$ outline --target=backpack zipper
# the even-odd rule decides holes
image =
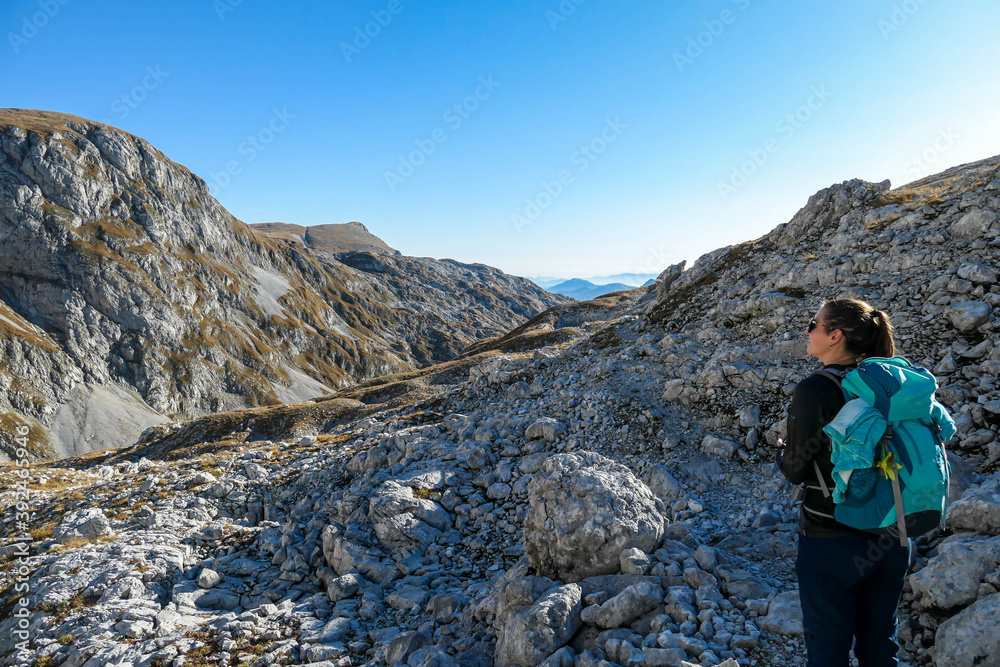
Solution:
[[[887,397],[891,398],[892,396],[888,388],[884,386],[876,381],[879,387],[886,393]],[[862,366],[858,366],[858,370],[867,374],[870,375],[870,372]]]

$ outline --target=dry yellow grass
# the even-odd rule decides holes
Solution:
[[[29,534],[34,541],[43,541],[52,537],[54,528],[58,525],[56,522],[51,522],[29,530]]]
[[[49,552],[57,553],[68,550],[75,549],[88,545],[94,544],[96,545],[103,544],[117,540],[120,537],[116,535],[108,535],[91,538],[73,538],[52,546]]]

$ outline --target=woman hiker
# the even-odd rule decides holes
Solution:
[[[786,449],[779,456],[781,469],[791,484],[805,484],[805,496],[801,508],[796,566],[808,656],[808,667],[847,667],[852,646],[861,667],[883,667],[897,665],[896,612],[910,560],[910,546],[901,546],[898,540],[865,532],[844,525],[835,520],[833,499],[822,490],[833,488],[830,440],[822,430],[837,414],[846,401],[840,388],[832,379],[814,373],[797,383],[788,413]],[[860,300],[838,299],[824,303],[808,326],[808,354],[819,359],[828,370],[850,371],[864,358],[894,356],[893,330],[887,314]],[[817,467],[824,480],[817,480]]]

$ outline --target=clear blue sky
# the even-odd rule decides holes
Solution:
[[[186,0],[128,3],[93,0],[5,0],[0,7],[0,106],[56,110],[110,123],[143,137],[208,181],[220,202],[246,222],[281,221],[307,225],[358,220],[403,253],[486,263],[518,275],[588,276],[626,272],[657,272],[668,264],[761,235],[790,218],[817,189],[851,178],[907,182],[953,165],[1000,154],[1000,39],[1000,4],[983,0],[866,0],[766,3],[761,0],[654,2],[583,0],[510,0],[503,3],[386,1],[277,3],[248,0]]]

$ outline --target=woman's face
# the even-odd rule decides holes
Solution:
[[[823,355],[829,353],[830,349],[830,340],[831,330],[826,326],[825,313],[823,307],[814,315],[814,320],[817,324],[813,330],[807,333],[808,339],[807,354],[822,359]]]

